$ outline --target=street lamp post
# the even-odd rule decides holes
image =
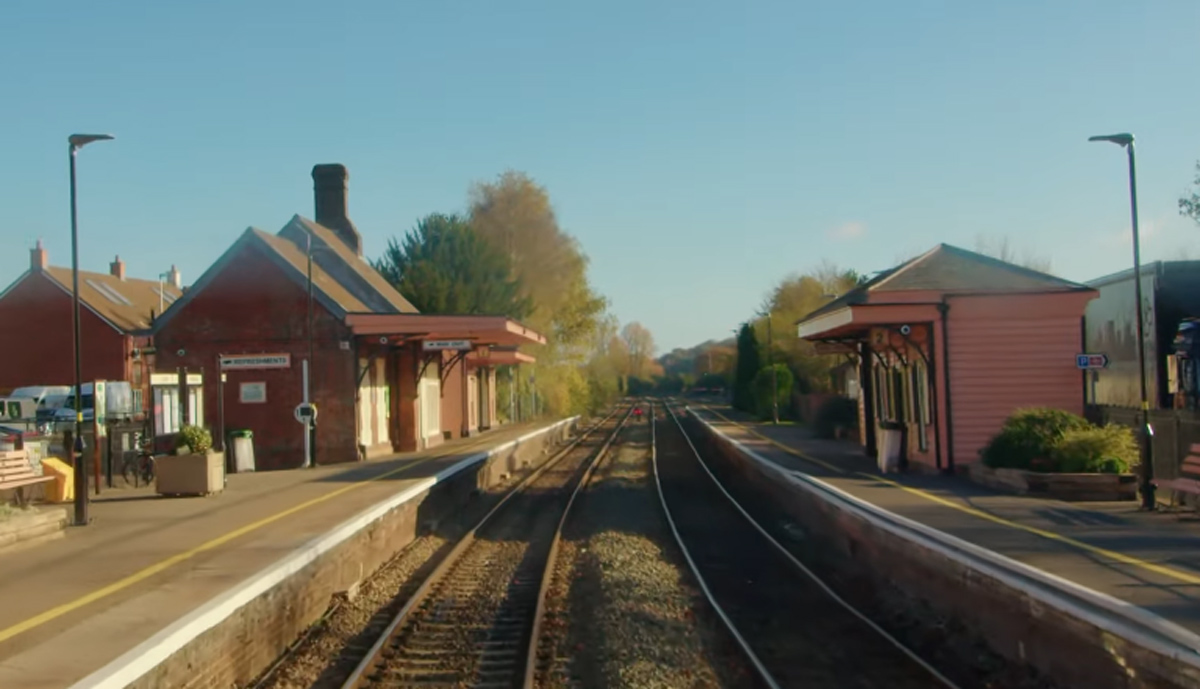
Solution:
[[[92,142],[114,139],[110,134],[73,134],[68,137],[69,147],[71,234],[72,258],[74,380],[75,425],[74,440],[74,470],[75,474],[74,523],[78,526],[88,525],[87,474],[83,459],[82,426],[82,394],[81,337],[79,283],[76,172],[76,155],[79,149]]]
[[[778,387],[777,372],[773,363],[773,347],[772,324],[771,312],[760,312],[759,316],[765,316],[767,323],[767,328],[768,346],[767,350],[768,358],[768,367],[771,371],[772,379],[772,423],[777,426],[779,422],[778,403]]]
[[[1126,149],[1128,158],[1130,201],[1132,227],[1136,312],[1136,335],[1141,405],[1140,443],[1142,508],[1146,510],[1154,510],[1156,505],[1152,445],[1153,429],[1150,420],[1145,357],[1143,300],[1140,264],[1140,247],[1137,206],[1135,152],[1134,135],[1127,133],[1093,136],[1088,141],[1103,141],[1116,144]]]

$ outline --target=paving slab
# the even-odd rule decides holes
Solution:
[[[472,455],[510,441],[546,425],[522,424],[502,427],[471,438],[452,441],[432,449],[348,465],[323,466],[307,469],[230,475],[225,491],[208,497],[162,498],[146,488],[105,491],[90,504],[92,523],[84,527],[68,527],[65,538],[0,555],[0,687],[64,687],[115,658],[189,612],[359,512]],[[54,668],[44,667],[46,646],[60,649]]]
[[[876,506],[1145,609],[1200,634],[1200,521],[1193,512],[1141,512],[1136,502],[1067,502],[1001,493],[957,476],[913,474],[881,474],[857,443],[817,439],[806,426],[762,424],[726,407],[700,406],[691,408],[718,430],[780,466],[813,476]]]

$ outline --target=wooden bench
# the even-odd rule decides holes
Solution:
[[[1171,489],[1176,495],[1183,494],[1200,495],[1200,443],[1190,445],[1190,453],[1184,460],[1180,468],[1180,477],[1175,479],[1163,481],[1155,481],[1155,486]]]
[[[0,451],[0,491],[14,489],[17,506],[25,506],[27,502],[24,493],[24,488],[30,486],[55,480],[53,475],[36,475],[26,450],[16,450],[12,451]]]

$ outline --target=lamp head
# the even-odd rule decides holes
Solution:
[[[72,150],[78,149],[86,145],[97,141],[112,140],[114,137],[108,134],[71,134],[68,138]]]
[[[1125,147],[1131,145],[1134,141],[1134,136],[1129,133],[1118,133],[1120,134],[1100,135],[1089,137],[1089,142],[1102,141],[1110,142]]]

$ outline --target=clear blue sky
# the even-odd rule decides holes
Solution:
[[[112,132],[118,138],[80,153],[81,259],[84,269],[103,270],[118,252],[133,276],[151,278],[175,262],[190,282],[249,224],[275,231],[295,213],[312,214],[310,169],[314,163],[341,162],[351,171],[350,210],[372,255],[426,212],[460,209],[469,183],[514,167],[548,186],[564,227],[579,238],[592,260],[592,280],[623,321],[640,320],[654,332],[662,350],[723,336],[752,311],[775,281],[825,259],[869,273],[942,241],[972,247],[977,236],[1008,237],[1016,247],[1050,257],[1062,276],[1083,281],[1129,265],[1127,177],[1121,149],[1086,142],[1088,135],[1132,130],[1138,138],[1140,198],[1147,259],[1200,254],[1200,229],[1175,212],[1200,153],[1199,4],[1194,0],[1131,2],[1119,0],[956,2],[614,2],[593,3],[529,2],[77,2],[6,0],[0,10],[0,161],[0,202],[4,210],[0,282],[14,280],[27,266],[29,247],[42,236],[55,264],[70,265],[66,136],[73,131]]]

